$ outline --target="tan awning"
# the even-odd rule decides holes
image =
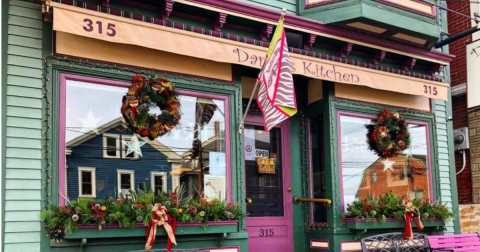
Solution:
[[[267,48],[186,31],[162,26],[75,7],[53,2],[51,4],[54,9],[53,30],[88,37],[110,42],[134,45],[177,54],[220,62],[243,65],[251,67],[260,68],[264,61]],[[319,59],[292,53],[290,57],[293,68],[293,73],[319,79],[342,83],[369,87],[377,89],[415,95],[419,95],[437,99],[447,100],[448,94],[448,84],[435,82],[341,63]]]

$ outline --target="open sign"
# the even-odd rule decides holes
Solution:
[[[255,149],[255,156],[258,158],[269,158],[269,150],[259,149]]]

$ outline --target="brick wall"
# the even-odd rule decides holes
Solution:
[[[471,35],[450,44],[450,53],[457,57],[451,62],[451,85],[454,86],[461,84],[466,83],[467,79],[466,64],[466,45],[471,42]],[[474,192],[480,189],[480,184],[476,187],[477,189],[473,190],[472,171],[470,165],[470,151],[466,151],[466,157],[467,163],[463,172],[457,176],[458,193],[459,203],[464,204],[472,203],[474,201],[480,200],[480,191]],[[454,129],[462,127],[467,127],[469,123],[468,116],[456,117],[456,116],[465,114],[467,111],[466,94],[458,97],[454,97],[452,101],[453,116],[455,119],[453,122]],[[451,35],[459,33],[471,27],[471,20],[451,12],[447,12],[448,22],[448,31]],[[447,1],[448,8],[466,15],[470,17],[470,5],[469,1]],[[456,170],[458,171],[462,168],[463,160],[462,154],[455,152],[455,158]],[[478,177],[479,181],[480,182],[480,177]]]
[[[467,204],[472,202],[472,177],[470,165],[469,151],[467,149],[466,156],[467,163],[463,172],[457,176],[457,183],[459,203],[462,204]],[[454,97],[452,101],[453,116],[465,114],[467,112],[466,95],[458,97]],[[468,126],[468,117],[464,116],[463,117],[455,118],[453,122],[454,129]],[[461,153],[457,152],[456,151],[455,156],[456,171],[458,172],[462,167],[463,163],[463,157]],[[458,72],[463,69],[456,69]]]
[[[466,82],[466,44],[471,42],[471,35],[464,38],[454,42],[449,45],[450,54],[457,56],[451,63],[451,82],[452,86],[458,85]],[[451,35],[456,34],[465,30],[471,27],[471,20],[451,12],[447,12],[448,24],[448,31]],[[470,17],[470,5],[469,1],[448,1],[447,5],[449,9],[462,13]]]

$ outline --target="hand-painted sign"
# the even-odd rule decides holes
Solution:
[[[129,44],[191,57],[206,59],[213,61],[249,66],[259,68],[263,66],[267,49],[263,47],[215,37],[130,19],[90,10],[70,6],[52,1],[51,5],[54,9],[53,30],[115,43]],[[291,53],[290,58],[293,73],[313,78],[343,83],[370,87],[377,89],[414,95],[419,95],[437,99],[448,100],[448,84],[425,80],[337,62]]]

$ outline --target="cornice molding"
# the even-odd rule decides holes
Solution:
[[[451,87],[451,93],[452,97],[458,97],[466,95],[467,91],[467,87],[466,83],[462,83]]]
[[[398,54],[406,55],[407,54],[420,56],[416,58],[428,61],[432,61],[446,63],[450,63],[456,56],[449,54],[433,50],[429,51],[418,47],[384,39],[367,35],[356,31],[350,31],[346,32],[345,29],[326,25],[319,21],[314,20],[294,15],[286,14],[284,22],[286,26],[295,27],[300,29],[329,35],[339,40],[361,44],[365,44],[373,48],[381,49]],[[265,22],[277,22],[281,12],[238,1],[228,0],[219,1],[217,0],[175,0],[176,2],[186,4],[192,3],[198,5],[198,7],[207,6],[218,10],[222,10],[235,13],[255,19],[259,19]]]

